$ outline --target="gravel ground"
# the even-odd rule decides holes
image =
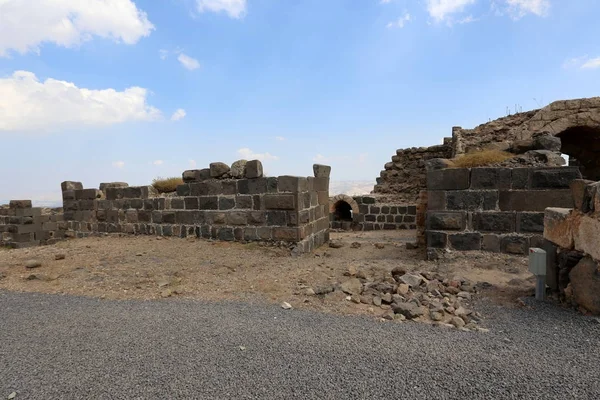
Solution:
[[[380,398],[447,399],[600,399],[600,322],[547,304],[512,310],[483,301],[475,308],[488,316],[483,325],[490,329],[489,333],[463,332],[414,323],[376,322],[373,318],[340,316],[305,310],[284,310],[275,305],[228,302],[208,302],[178,299],[117,301],[68,296],[0,291],[0,399],[16,391],[16,399],[371,399]]]

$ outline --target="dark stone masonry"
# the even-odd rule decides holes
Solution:
[[[256,160],[241,164],[234,163],[236,178],[229,166],[223,163],[212,163],[208,169],[184,171],[183,176],[184,183],[177,187],[176,196],[157,197],[150,186],[131,187],[121,182],[100,184],[101,189],[83,188],[82,182],[62,182],[63,214],[41,215],[41,208],[31,208],[31,201],[13,201],[8,208],[0,209],[0,228],[3,246],[20,247],[51,243],[55,240],[67,237],[85,237],[91,235],[121,233],[125,234],[207,238],[228,241],[260,241],[289,243],[298,253],[309,252],[329,241],[329,182],[330,166],[314,165],[314,176],[308,177],[284,176],[264,178],[261,162]]]

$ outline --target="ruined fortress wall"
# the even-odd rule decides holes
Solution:
[[[330,225],[332,229],[338,229],[360,231],[389,230],[397,230],[416,229],[416,206],[414,205],[381,202],[378,196],[357,196],[351,197],[344,195],[338,195],[330,199],[330,214],[331,220]],[[339,221],[335,219],[335,209],[338,201],[343,201],[351,205],[353,210],[353,217],[352,221]]]
[[[383,194],[395,200],[394,202],[399,202],[411,204],[415,204],[421,190],[425,190],[426,186],[426,161],[435,158],[450,158],[452,151],[452,142],[451,138],[444,138],[444,144],[435,146],[404,149],[398,149],[390,162],[386,163],[377,180],[377,184],[374,188],[374,194]]]
[[[544,210],[548,207],[572,207],[573,202],[569,188],[570,181],[582,177],[577,167],[562,167],[558,168],[491,168],[449,169],[430,171],[428,175],[427,211],[425,232],[429,257],[435,257],[440,249],[467,250],[479,250],[527,255],[528,247],[538,247],[542,241]]]
[[[308,177],[285,176],[262,177],[262,166],[254,169],[256,173],[236,179],[227,174],[217,178],[210,178],[209,170],[185,171],[185,183],[177,187],[177,195],[168,197],[153,197],[150,186],[130,187],[124,183],[101,184],[102,189],[86,188],[79,182],[62,182],[63,214],[47,221],[45,228],[58,228],[57,238],[68,237],[81,237],[109,233],[118,233],[184,237],[190,236],[230,241],[275,241],[293,244],[298,252],[308,252],[329,241],[329,183],[330,167],[314,165],[314,176]],[[3,217],[1,223],[23,222],[15,231],[14,225],[2,224],[1,229],[10,233],[2,236],[12,243],[27,239],[33,244],[43,244],[39,237],[46,237],[45,231],[26,238],[19,235],[28,233],[38,228],[25,227],[24,220],[15,220],[40,211],[12,207],[4,212],[16,215]]]
[[[41,245],[42,244],[52,244],[65,237],[65,227],[62,213],[42,214],[42,208],[32,206],[31,200],[14,200],[9,203],[8,208],[0,208],[0,246],[5,246],[13,248],[23,248]]]

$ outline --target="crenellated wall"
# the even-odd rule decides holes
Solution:
[[[13,248],[23,248],[47,244],[52,244],[64,238],[66,229],[63,219],[62,212],[34,207],[33,208],[31,200],[11,200],[8,207],[0,208],[0,246],[5,246]]]

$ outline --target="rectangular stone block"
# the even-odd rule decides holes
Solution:
[[[501,211],[544,211],[547,207],[573,208],[573,201],[570,190],[564,190],[556,189],[554,190],[535,190],[513,191],[501,191],[499,195],[499,207]]]
[[[257,229],[257,234],[259,239],[262,240],[272,240],[272,232],[273,228],[269,227],[260,227],[258,228]]]
[[[331,170],[331,166],[324,165],[318,164],[314,164],[313,167],[314,177],[319,178],[329,178],[330,176]]]
[[[294,195],[276,194],[268,194],[263,197],[264,205],[265,209],[288,210],[292,210],[296,209],[296,199]]]
[[[210,179],[210,169],[196,169],[192,170],[187,170],[182,173],[182,178],[184,182],[198,182]]]
[[[162,214],[162,223],[165,224],[172,224],[176,223],[176,212],[174,211],[164,211]]]
[[[251,160],[246,163],[245,173],[245,177],[249,179],[254,179],[263,177],[263,166],[261,161],[259,160]]]
[[[529,244],[529,239],[525,236],[512,235],[502,237],[500,242],[501,252],[506,253],[513,254],[517,254],[521,255],[528,254]]]
[[[329,205],[329,193],[326,191],[319,191],[318,194],[318,204],[321,205]]]
[[[481,246],[482,238],[481,234],[477,232],[471,233],[462,233],[452,234],[448,235],[448,240],[451,248],[462,251],[481,250]]]
[[[231,197],[219,197],[219,210],[230,210],[234,208],[235,208],[236,203],[235,202],[235,198]]]
[[[464,230],[466,227],[466,212],[460,211],[455,212],[427,212],[427,226],[428,230]]]
[[[83,186],[81,182],[69,181],[65,181],[61,183],[61,189],[62,191],[73,190],[79,190],[83,189]]]
[[[204,222],[202,216],[204,215],[200,211],[196,210],[187,210],[185,211],[176,211],[175,219],[175,223],[185,225],[196,225]]]
[[[427,171],[427,190],[464,190],[469,188],[470,184],[470,169],[445,169],[441,170]]]
[[[37,208],[19,208],[15,210],[15,215],[18,217],[40,217],[41,215],[41,208],[35,207]]]
[[[80,190],[75,190],[75,195],[77,200],[93,200],[101,197],[102,194],[103,193],[96,189],[82,189]]]
[[[471,180],[470,189],[511,189],[511,178],[512,176],[511,169],[507,168],[471,168]]]
[[[416,216],[417,212],[417,208],[416,205],[410,205],[412,206],[408,206],[407,209],[406,214],[414,216]]]
[[[324,191],[329,192],[329,188],[330,182],[329,178],[319,177],[321,178],[315,178],[314,181],[313,186],[315,191]]]
[[[532,171],[531,182],[531,189],[546,189],[548,188],[553,189],[569,188],[569,184],[576,179],[581,179],[581,173],[578,167],[561,167],[557,168],[545,168],[535,169]]]
[[[267,192],[267,178],[257,178],[255,179],[251,179],[247,180],[247,184],[248,190],[247,194],[262,194]],[[239,182],[241,182],[240,180],[238,183],[238,189],[239,187]],[[240,190],[240,194],[244,194],[246,193],[242,193]]]
[[[143,209],[144,207],[144,199],[130,199],[129,202],[130,208],[137,209]]]
[[[482,236],[482,250],[485,251],[491,252],[498,253],[502,250],[500,244],[501,238],[499,235],[491,234],[485,234],[483,235]]]
[[[289,192],[296,193],[301,191],[300,186],[300,181],[302,178],[294,176],[278,176],[278,192]]]
[[[447,240],[448,236],[447,233],[443,232],[427,231],[426,235],[427,239],[427,247],[434,248],[446,248],[447,246]]]
[[[226,218],[228,226],[229,225],[247,225],[248,223],[248,217],[246,212],[240,211],[233,211],[228,213]]]
[[[191,192],[191,188],[189,184],[183,184],[177,186],[176,191],[177,196],[181,197],[190,196]]]
[[[574,179],[569,185],[574,204],[574,208],[583,212],[587,212],[592,211],[589,207],[589,200],[586,196],[586,187],[589,185],[594,183],[594,181],[582,179]]]
[[[221,225],[226,223],[226,213],[220,212],[206,212],[205,215],[205,222],[210,225]]]
[[[224,180],[226,181],[222,181],[222,190],[220,194],[227,195],[233,195],[237,194],[237,181],[235,180]]]
[[[76,195],[74,190],[68,190],[62,192],[62,197],[63,201],[76,200]]]
[[[100,183],[99,187],[100,191],[104,191],[103,192],[108,188],[112,187],[121,188],[127,187],[129,186],[128,183],[122,182],[103,182],[105,183]]]
[[[238,209],[253,209],[253,200],[252,195],[237,195],[235,198],[235,208]]]
[[[514,232],[516,229],[516,216],[514,212],[477,212],[473,214],[473,229],[477,231],[488,232]]]
[[[462,190],[460,191],[450,191],[446,192],[446,210],[453,210],[480,211],[489,210],[496,210],[498,202],[498,192],[494,190]]]
[[[299,240],[299,232],[298,228],[294,228],[274,227],[273,230],[273,240],[285,241],[290,242],[295,242]]]
[[[152,211],[141,210],[139,211],[138,212],[138,221],[142,223],[148,223],[152,222]]]
[[[266,213],[267,225],[272,226],[287,226],[289,221],[288,222],[288,217],[286,212],[284,211],[267,211]]]
[[[122,189],[123,191],[123,197],[126,198],[132,199],[133,198],[140,198],[144,199],[148,198],[149,194],[149,190],[148,186],[138,186],[134,187],[127,187]]]
[[[544,212],[518,212],[517,215],[517,232],[539,233],[544,231]]]
[[[79,210],[95,210],[96,208],[96,201],[94,200],[80,200],[79,202],[78,200],[79,206]]]
[[[180,198],[176,197],[178,198],[171,198],[170,201],[170,208],[176,210],[181,210],[185,208],[185,203],[183,198]]]
[[[529,189],[531,185],[530,184],[530,177],[532,169],[530,168],[514,168],[511,172],[511,189],[515,190],[520,189]]]
[[[199,197],[199,209],[202,210],[215,210],[219,209],[219,201],[218,197],[214,196],[201,196],[203,197]]]
[[[129,223],[137,223],[138,221],[138,211],[136,210],[127,210],[126,213],[126,221]]]

